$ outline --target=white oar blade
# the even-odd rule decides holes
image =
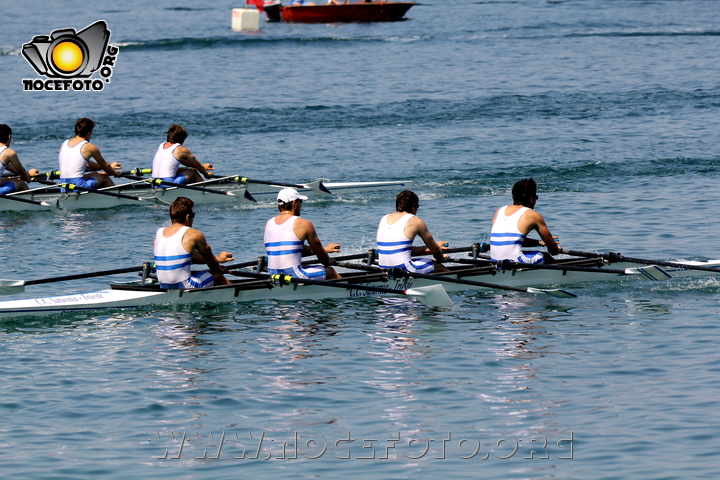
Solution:
[[[22,293],[25,291],[25,282],[22,280],[0,280],[0,295],[10,295]]]
[[[655,281],[664,281],[673,278],[668,273],[661,268],[654,265],[641,267],[629,268],[625,270],[625,273],[631,275],[641,275],[647,279]]]
[[[443,306],[452,306],[453,304],[444,287],[440,284],[436,284],[423,287],[419,287],[408,289],[405,293],[410,296],[417,298],[420,302],[430,306],[440,307]]]
[[[245,196],[246,191],[245,189],[242,189],[238,190],[231,190],[227,191],[227,195],[232,196],[241,201],[249,201]]]
[[[573,298],[578,296],[570,292],[560,289],[542,289],[538,288],[528,287],[527,290],[528,293],[540,293],[549,295],[561,298]]]
[[[325,187],[321,180],[316,180],[316,181],[303,185],[307,188],[311,189],[315,194],[320,195],[332,195],[332,192]]]
[[[51,211],[55,214],[59,214],[63,215],[67,214],[67,210],[62,202],[59,198],[53,201],[43,201],[40,203],[44,206],[49,207]]]

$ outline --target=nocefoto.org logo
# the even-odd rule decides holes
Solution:
[[[117,56],[120,48],[108,44],[110,35],[106,22],[101,20],[78,32],[71,28],[53,30],[50,36],[44,35],[34,36],[30,42],[23,45],[22,54],[39,75],[46,77],[46,79],[22,79],[23,91],[101,91],[110,80]],[[99,70],[100,78],[90,78],[92,74]]]

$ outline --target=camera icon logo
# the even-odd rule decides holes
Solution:
[[[54,90],[97,91],[103,90],[105,83],[109,83],[119,50],[116,46],[109,45],[110,32],[105,21],[100,20],[78,32],[71,28],[56,29],[49,36],[45,35],[34,36],[32,41],[23,45],[21,53],[38,74],[48,79],[22,79],[23,89],[27,91],[49,91]],[[100,78],[90,79],[94,72],[99,71]]]
[[[39,74],[51,78],[86,78],[100,68],[110,35],[107,25],[104,21],[99,21],[78,32],[71,28],[67,29],[59,29],[52,32],[50,36],[42,35],[34,37],[31,42],[24,44],[22,48],[22,54]]]

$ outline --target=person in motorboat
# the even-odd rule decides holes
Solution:
[[[264,243],[268,258],[267,265],[269,274],[284,274],[298,278],[320,280],[341,278],[331,265],[335,262],[327,253],[340,252],[340,244],[330,243],[324,248],[317,234],[314,225],[309,221],[300,217],[303,199],[307,201],[308,197],[301,195],[294,188],[283,188],[278,194],[277,199],[279,214],[266,222],[264,233]],[[315,255],[322,266],[302,266],[301,261],[303,255]]]
[[[121,164],[117,162],[109,163],[104,159],[98,147],[89,143],[96,123],[90,119],[84,117],[77,120],[74,130],[75,137],[64,141],[60,147],[59,156],[60,182],[72,184],[85,188],[94,189],[113,186],[115,182],[109,177],[121,175],[116,170],[121,169]],[[106,173],[98,173],[101,169]],[[84,173],[89,169],[91,173]]]
[[[192,227],[195,216],[193,209],[195,202],[185,197],[178,197],[172,202],[169,212],[172,226],[161,228],[156,232],[153,251],[158,281],[161,288],[172,289],[181,289],[198,288],[216,285],[224,285],[230,283],[224,276],[225,270],[220,264],[232,260],[234,256],[228,252],[220,252],[216,257],[202,232]],[[209,271],[191,271],[192,263],[208,265]]]
[[[0,194],[6,195],[13,192],[27,190],[28,188],[27,183],[39,174],[38,169],[30,169],[28,172],[21,163],[15,150],[10,148],[12,141],[12,130],[7,124],[0,124]],[[6,169],[20,178],[1,178]]]
[[[448,243],[444,241],[435,241],[425,222],[416,216],[420,205],[418,196],[413,191],[405,190],[396,196],[396,212],[385,215],[380,222],[377,233],[378,261],[380,268],[387,269],[397,267],[409,271],[423,274],[448,270],[441,264],[448,257],[441,252],[448,247]],[[426,255],[431,253],[435,259],[413,259],[412,255]],[[413,241],[418,235],[423,241],[425,246],[413,246]]]
[[[542,215],[534,210],[538,199],[536,182],[530,178],[520,180],[514,184],[512,191],[513,205],[503,206],[496,211],[492,223],[490,246],[490,256],[493,261],[509,260],[520,263],[532,264],[555,262],[552,256],[560,253],[562,249],[548,228]],[[522,247],[537,247],[546,246],[548,252],[531,252],[523,251]],[[541,240],[527,238],[528,234],[534,230],[540,235]]]
[[[184,127],[174,123],[168,129],[166,141],[159,146],[155,154],[152,165],[152,177],[161,179],[168,182],[186,185],[202,181],[201,174],[207,179],[213,176],[212,172],[213,166],[209,163],[201,164],[188,148],[182,146],[188,135]],[[188,168],[180,168],[181,164]]]

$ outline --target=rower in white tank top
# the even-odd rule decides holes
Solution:
[[[0,184],[0,194],[6,195],[17,190],[13,182],[9,180]],[[6,168],[6,163],[0,162],[0,178],[4,172]],[[8,147],[4,145],[0,147],[0,156]]]
[[[425,273],[432,273],[434,269],[433,259],[412,259],[411,255],[413,240],[406,237],[404,232],[407,222],[416,215],[407,213],[393,224],[389,224],[387,220],[390,214],[384,216],[380,222],[377,233],[378,257],[379,266],[386,269],[397,267],[402,268],[410,272]]]
[[[163,148],[166,142],[163,142],[158,148],[154,157],[152,165],[152,177],[161,179],[169,182],[187,184],[187,178],[182,173],[178,175],[178,170],[181,164],[174,154],[175,150],[182,144],[176,142],[167,148]]]
[[[6,195],[11,193],[28,189],[27,182],[31,181],[30,172],[27,171],[21,163],[16,152],[10,148],[12,141],[12,130],[7,124],[0,124],[0,194]],[[7,170],[12,176],[3,178],[2,176]],[[37,176],[37,169],[32,173]]]
[[[543,263],[544,259],[542,252],[524,252],[521,247],[525,241],[526,236],[519,231],[518,223],[523,214],[530,209],[527,207],[520,208],[510,216],[505,214],[507,207],[506,205],[498,210],[497,217],[491,229],[490,250],[491,260],[495,261],[508,260],[529,264]]]
[[[295,235],[293,228],[294,223],[300,217],[292,215],[283,224],[277,224],[274,216],[266,224],[264,236],[264,240],[267,256],[267,266],[269,274],[284,274],[299,278],[322,280],[326,278],[325,269],[321,266],[309,266],[305,267],[301,265],[304,242]]]
[[[182,244],[183,237],[190,227],[184,225],[176,233],[169,237],[163,235],[165,228],[160,228],[157,232],[154,247],[154,257],[158,280],[162,288],[172,289],[197,288],[214,285],[213,277],[210,272],[197,272],[193,277],[192,266],[192,252],[187,252]]]
[[[0,177],[1,177],[5,170],[6,166],[6,164],[0,161]],[[4,151],[8,148],[7,146],[3,145],[4,146],[0,146],[0,157]]]
[[[69,144],[70,140],[66,140],[62,143],[59,155],[60,183],[66,183],[73,184],[84,188],[97,189],[98,183],[96,179],[91,177],[84,178],[86,168],[88,161],[82,154],[82,149],[85,144],[90,143],[86,140],[81,141],[72,148]],[[65,191],[65,189],[60,190]]]
[[[89,142],[85,140],[79,142],[73,147],[69,146],[70,139],[63,141],[59,154],[59,166],[61,179],[65,179],[69,180],[83,178],[88,161],[82,154],[82,147]]]

